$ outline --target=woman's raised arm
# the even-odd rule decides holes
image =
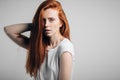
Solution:
[[[13,40],[15,43],[24,48],[27,49],[29,44],[29,38],[21,34],[22,33],[27,31],[31,31],[32,27],[32,23],[19,23],[21,24],[17,24],[6,26],[4,28],[5,33],[7,34],[9,38]]]

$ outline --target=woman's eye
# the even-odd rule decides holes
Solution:
[[[46,23],[46,21],[47,20],[43,19],[43,22]]]
[[[50,18],[49,21],[52,22],[56,19]]]

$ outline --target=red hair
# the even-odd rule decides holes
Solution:
[[[65,14],[60,3],[58,1],[54,0],[47,0],[42,3],[41,4],[38,8],[32,22],[33,23],[33,27],[31,31],[30,38],[30,43],[29,45],[27,58],[26,65],[26,69],[27,73],[28,73],[32,76],[36,77],[37,73],[37,70],[40,69],[41,65],[44,60],[45,54],[46,56],[45,50],[48,45],[50,41],[50,39],[44,35],[44,24],[42,16],[44,12],[44,10],[48,9],[49,8],[56,9],[58,11],[59,17],[59,18],[62,22],[62,27],[60,27],[60,31],[61,35],[65,37],[66,38],[70,39],[70,34],[69,36],[70,32],[68,22]]]

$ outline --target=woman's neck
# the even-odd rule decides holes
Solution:
[[[59,35],[55,35],[57,36],[50,37],[50,43],[49,47],[53,48],[57,46],[64,38],[61,34]]]

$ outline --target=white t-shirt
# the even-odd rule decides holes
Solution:
[[[54,48],[49,50],[47,56],[46,56],[44,61],[41,66],[41,68],[42,69],[38,70],[36,80],[59,80],[59,76],[60,62],[60,57],[63,53],[67,51],[68,52],[72,55],[73,61],[74,63],[74,49],[73,44],[70,42],[71,41],[66,38],[65,38]],[[72,74],[71,75],[72,77]]]

